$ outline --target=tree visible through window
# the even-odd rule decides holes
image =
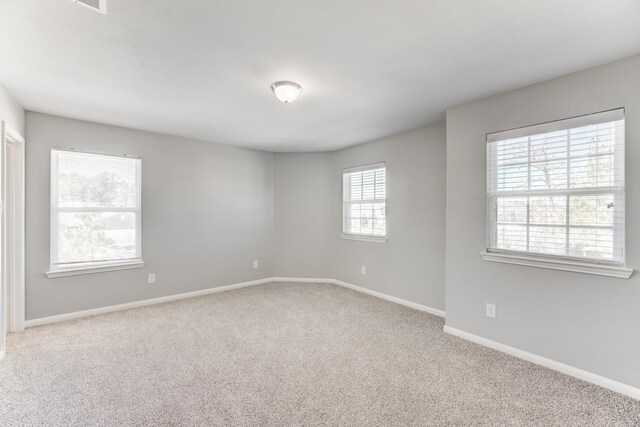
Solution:
[[[90,264],[135,260],[140,258],[140,160],[135,158],[87,153],[53,149],[52,154],[52,222],[52,238],[51,269],[55,270]]]
[[[530,253],[620,263],[624,263],[624,118],[622,109],[588,116],[489,135],[487,147],[487,193],[488,249]]]

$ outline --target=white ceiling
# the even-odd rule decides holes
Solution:
[[[159,0],[108,0],[108,14],[104,16],[65,0],[0,0],[0,82],[29,110],[210,141],[274,151],[311,151],[336,149],[440,121],[447,107],[640,53],[640,1],[636,0]],[[270,84],[277,80],[294,80],[305,88],[296,103],[282,105],[271,93]]]

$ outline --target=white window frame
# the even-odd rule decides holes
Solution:
[[[376,243],[387,243],[388,239],[388,220],[387,215],[388,175],[386,169],[386,162],[376,162],[378,163],[369,164],[353,167],[343,169],[342,178],[343,187],[342,198],[342,232],[340,235],[341,239],[353,240]],[[385,206],[385,236],[349,232],[345,231],[345,218],[347,206],[354,203],[379,203],[377,204],[383,203]],[[346,174],[370,170],[380,169],[381,168],[385,169],[385,199],[371,199],[355,201],[346,201],[344,195],[344,179]]]
[[[540,254],[524,251],[512,251],[495,248],[496,242],[492,242],[492,235],[490,227],[497,227],[497,217],[495,221],[487,221],[487,242],[486,251],[481,254],[484,260],[488,261],[529,266],[622,278],[629,278],[634,270],[624,267],[624,218],[620,227],[612,226],[614,234],[614,242],[623,246],[618,248],[623,254],[622,262],[599,260],[561,255]],[[597,123],[603,123],[620,120],[624,120],[624,109],[621,108],[577,117],[504,131],[487,134],[487,146],[489,150],[492,142],[515,138],[526,137],[543,133],[575,128]],[[614,206],[624,206],[624,178],[621,187],[578,190],[578,189],[531,191],[533,190],[510,191],[501,197],[530,197],[538,195],[546,196],[555,193],[568,196],[583,194],[598,194],[605,193],[614,194]],[[487,186],[486,203],[487,220],[497,213],[494,206],[498,196],[490,194]],[[615,167],[624,170],[624,152],[614,155]],[[487,183],[489,183],[489,167],[487,163]],[[529,220],[527,215],[527,225]]]
[[[49,271],[45,273],[48,278],[52,278],[83,274],[97,273],[118,270],[140,268],[144,266],[142,255],[141,197],[142,159],[138,156],[123,154],[121,155],[67,148],[53,147],[51,151],[50,227],[50,266]],[[58,172],[57,157],[53,151],[66,151],[104,156],[120,157],[137,160],[135,206],[131,208],[103,207],[71,208],[66,207],[62,208],[57,206],[58,198]],[[88,262],[56,264],[58,245],[57,239],[58,233],[58,215],[64,212],[126,212],[135,213],[136,223],[136,253],[134,258]]]

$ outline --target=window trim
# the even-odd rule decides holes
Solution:
[[[574,257],[567,255],[556,255],[522,251],[512,251],[489,247],[490,235],[488,217],[484,220],[487,225],[485,251],[481,252],[482,258],[487,261],[498,262],[578,272],[622,278],[629,278],[634,270],[626,268],[625,261],[626,252],[624,247],[625,227],[623,220],[622,231],[612,226],[614,235],[618,232],[618,238],[613,240],[622,244],[622,261],[611,261],[588,258]],[[507,139],[530,137],[532,135],[621,120],[625,120],[625,108],[623,107],[594,113],[500,131],[486,134],[486,145]],[[539,195],[552,195],[556,193],[561,196],[569,197],[583,193],[588,194],[601,194],[608,191],[613,194],[617,201],[621,196],[624,207],[625,192],[624,180],[622,189],[617,187],[607,188],[601,188],[599,192],[591,188],[570,190],[571,189],[531,191],[507,191],[502,197],[527,197]],[[485,183],[485,215],[490,216],[490,200],[497,200],[498,196],[491,196]],[[622,161],[622,167],[624,171],[624,151],[621,156],[614,156],[615,163]],[[488,158],[485,162],[486,176],[488,180]]]
[[[67,268],[59,268],[55,270],[48,271],[44,274],[49,278],[54,278],[95,273],[122,270],[142,268],[145,264],[144,260],[138,259],[139,260],[126,261],[104,262],[100,262],[94,263],[90,266]]]
[[[342,239],[368,242],[379,243],[387,243],[388,239],[387,237],[379,236],[364,235],[358,234],[341,233],[340,236]]]
[[[581,273],[625,279],[629,279],[635,270],[621,266],[603,263],[587,262],[544,256],[537,256],[519,252],[510,252],[502,251],[488,250],[485,252],[481,252],[482,259],[491,262],[510,264],[573,272]]]
[[[376,199],[368,200],[366,202],[375,203],[384,203],[385,207],[385,233],[383,236],[379,235],[371,234],[352,233],[345,231],[344,223],[345,215],[344,210],[346,204],[353,203],[361,203],[364,201],[348,201],[344,200],[344,184],[342,185],[342,231],[340,234],[341,239],[377,243],[387,243],[388,239],[387,203],[387,196],[388,192],[387,179],[388,178],[386,161],[381,161],[342,169],[342,178],[343,184],[345,174],[363,171],[385,168],[385,199]]]
[[[494,132],[486,133],[486,143],[495,142],[506,139],[510,139],[545,133],[553,132],[561,130],[605,123],[624,119],[626,112],[624,107],[616,108],[572,117],[568,117],[550,121]]]
[[[98,273],[119,270],[141,268],[145,264],[142,258],[142,181],[142,157],[134,155],[106,153],[102,152],[54,146],[50,151],[51,155],[50,184],[50,253],[49,270],[44,274],[49,278],[63,277],[74,275]],[[63,151],[121,158],[134,159],[138,161],[138,166],[136,172],[136,193],[135,208],[102,207],[84,208],[65,208],[66,212],[80,211],[105,212],[134,212],[136,216],[136,253],[134,258],[112,260],[79,262],[56,265],[57,253],[57,216],[61,210],[56,206],[58,192],[57,159],[54,155],[53,151]]]

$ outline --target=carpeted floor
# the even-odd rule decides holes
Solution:
[[[136,425],[278,425],[534,425],[539,426],[640,425],[640,402],[564,375],[442,333],[443,319],[333,285],[275,283],[40,327],[9,335],[8,355],[0,365],[0,426],[44,425],[51,426]]]

